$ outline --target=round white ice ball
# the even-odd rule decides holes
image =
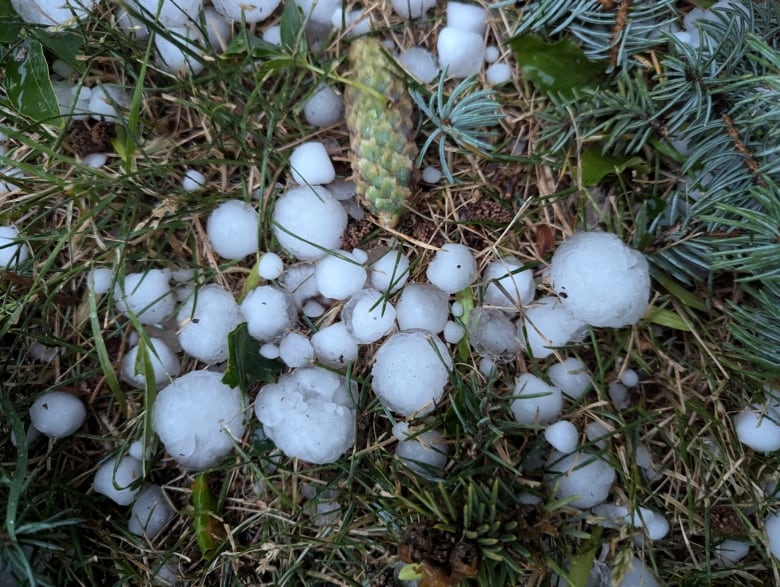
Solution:
[[[472,347],[480,356],[487,357],[494,361],[509,361],[516,357],[519,347],[515,328],[507,315],[500,310],[477,307],[470,314],[467,329],[469,333],[469,342]]]
[[[13,226],[0,226],[0,269],[7,269],[12,270],[28,259],[30,250],[27,245],[19,240],[19,234],[17,229]]]
[[[566,420],[561,420],[550,425],[545,429],[544,436],[548,443],[561,453],[567,454],[572,452],[577,448],[579,435],[577,430],[573,423]]]
[[[758,405],[745,408],[734,417],[734,425],[739,439],[742,443],[759,452],[771,452],[780,449],[780,411],[773,408],[768,408]]]
[[[182,349],[195,358],[207,364],[216,364],[226,361],[228,357],[228,334],[242,322],[242,315],[232,294],[216,285],[207,285],[188,298],[179,311],[177,317],[179,328],[179,341]]]
[[[253,23],[260,22],[269,18],[279,5],[282,0],[213,0],[214,9],[229,20],[239,22]]]
[[[462,31],[449,27],[440,29],[437,41],[437,51],[441,68],[446,70],[448,75],[454,78],[465,78],[479,73],[483,63],[483,40],[482,35],[472,32]]]
[[[96,5],[96,0],[85,0],[12,0],[11,4],[22,19],[26,22],[51,27],[79,21],[87,18]]]
[[[276,202],[273,213],[273,229],[275,237],[283,248],[298,259],[305,260],[315,260],[322,256],[329,250],[339,249],[347,223],[347,215],[340,203],[332,198],[328,190],[320,186],[292,188],[283,194]]]
[[[153,21],[158,18],[160,24],[167,28],[187,25],[197,21],[200,12],[203,4],[203,0],[128,0],[130,6],[134,11],[145,15],[149,20]]]
[[[128,530],[135,535],[142,535],[151,541],[173,519],[175,512],[162,488],[156,485],[147,485],[140,493],[132,508],[130,519],[128,523]]]
[[[29,412],[32,424],[40,432],[51,438],[63,438],[71,435],[82,426],[86,418],[86,410],[82,401],[76,397],[68,393],[56,391],[51,391],[40,396],[30,407]]]
[[[367,276],[367,272],[363,265],[354,254],[343,250],[336,250],[318,260],[315,271],[315,278],[319,291],[323,296],[336,300],[343,300],[358,292],[364,286]]]
[[[506,63],[495,63],[486,68],[485,75],[486,82],[490,85],[500,85],[512,80],[512,69],[510,65]]]
[[[409,276],[409,268],[410,264],[409,257],[402,250],[395,248],[391,248],[385,252],[375,261],[369,266],[369,277],[372,287],[382,292],[394,293],[402,288],[406,282]]]
[[[552,383],[561,390],[563,394],[575,401],[581,398],[590,389],[591,383],[588,371],[583,361],[575,357],[571,357],[552,365],[547,370],[547,375]]]
[[[771,553],[775,558],[780,559],[780,513],[774,513],[767,516],[765,520],[765,529],[767,536]]]
[[[304,142],[296,147],[290,156],[290,163],[293,180],[301,186],[328,184],[335,179],[335,170],[325,147],[321,142]]]
[[[410,432],[408,423],[397,423],[393,428],[393,435],[399,440],[395,452],[404,465],[417,475],[427,478],[435,479],[440,475],[446,464],[448,456],[448,446],[444,441],[441,433],[437,430],[427,430],[417,434]]]
[[[487,19],[487,12],[482,6],[453,1],[447,2],[447,26],[457,30],[475,33],[479,35],[483,35],[486,27]]]
[[[435,336],[422,332],[400,332],[386,339],[376,354],[372,369],[373,389],[382,404],[402,416],[421,416],[431,412],[442,397],[453,363],[444,344]]]
[[[314,350],[309,338],[302,334],[297,332],[290,332],[282,337],[279,343],[279,356],[284,363],[289,367],[293,368],[306,366],[312,363],[314,359]]]
[[[192,24],[169,27],[166,35],[160,34],[155,35],[156,61],[158,67],[162,70],[182,78],[200,73],[205,67],[205,62],[197,57],[203,53],[205,42],[202,32]]]
[[[142,462],[130,456],[124,456],[120,458],[110,458],[98,467],[93,483],[93,487],[96,492],[109,498],[117,504],[125,506],[130,505],[141,487],[132,487],[136,480],[142,476]]]
[[[447,293],[434,285],[428,284],[407,284],[404,289],[396,305],[396,316],[400,330],[422,329],[435,334],[442,332],[448,319],[449,311],[448,301],[449,297]]]
[[[170,378],[180,375],[180,362],[176,356],[162,340],[155,338],[150,338],[147,353],[153,371],[156,385],[166,384]],[[145,386],[146,378],[144,373],[136,373],[136,364],[138,359],[139,345],[132,347],[122,360],[122,378],[136,387],[141,388]]]
[[[193,169],[186,169],[182,181],[182,188],[188,192],[193,192],[202,189],[206,183],[206,177],[200,172]]]
[[[367,344],[375,342],[390,332],[395,324],[396,310],[384,297],[380,292],[372,289],[365,289],[352,296],[342,309],[341,317],[345,324],[349,333],[358,343]]]
[[[317,360],[326,365],[338,368],[344,367],[348,363],[355,360],[358,355],[358,343],[350,334],[344,322],[337,322],[322,329],[312,335],[311,342]]]
[[[160,323],[170,316],[175,308],[176,301],[170,286],[170,274],[169,270],[150,269],[143,273],[133,273],[126,275],[124,280],[115,284],[113,295],[118,310],[126,315],[135,314],[141,324],[155,324]]]
[[[342,101],[338,94],[329,86],[320,86],[318,90],[311,96],[304,106],[304,116],[307,122],[313,126],[321,128],[332,126],[338,122],[343,118],[344,106]]]
[[[273,280],[279,278],[282,274],[284,270],[284,265],[282,259],[276,254],[272,252],[268,252],[263,254],[258,263],[258,275],[262,278],[268,280]]]
[[[258,236],[258,214],[252,206],[240,200],[229,200],[219,205],[208,218],[207,227],[207,233],[213,249],[219,255],[224,258],[238,260],[257,252]]]
[[[552,421],[559,417],[562,410],[562,395],[560,390],[546,383],[538,377],[529,373],[524,373],[516,379],[513,396],[513,400],[510,406],[516,421],[521,424],[530,425],[537,423],[544,424]]]
[[[354,387],[349,386],[344,378],[321,367],[304,367],[293,370],[290,374],[281,376],[277,383],[264,386],[258,394],[255,404],[255,413],[267,435],[281,451],[290,457],[296,457],[314,464],[333,463],[353,445],[355,433]]]
[[[551,355],[556,348],[581,339],[585,332],[586,326],[583,322],[572,315],[568,310],[557,298],[551,296],[539,299],[526,310],[523,319],[517,322],[517,335],[521,345],[525,351],[537,359],[542,359]]]
[[[518,311],[518,306],[524,306],[530,304],[533,300],[535,292],[535,287],[532,270],[523,269],[523,265],[516,257],[508,256],[492,261],[485,269],[483,280],[486,284],[483,296],[483,303],[487,306],[493,307],[514,315]]]
[[[243,404],[240,389],[232,388],[221,382],[222,374],[208,371],[193,371],[175,379],[172,383],[159,392],[153,407],[152,426],[173,459],[186,468],[192,470],[201,470],[214,466],[233,449],[235,439],[240,439],[245,429]]]
[[[425,84],[431,83],[439,73],[440,69],[435,57],[432,53],[425,49],[417,47],[412,47],[399,56],[399,61],[408,72]],[[431,177],[425,178],[425,170],[423,173],[423,180],[429,183],[437,183],[441,176],[441,172],[434,170],[438,172],[438,178],[432,179]]]
[[[260,341],[271,341],[277,339],[288,329],[292,326],[295,318],[295,310],[292,297],[286,292],[273,286],[265,285],[256,288],[247,294],[240,307],[243,315],[247,322],[249,334],[254,338]]]
[[[555,452],[549,458],[546,468],[546,480],[549,487],[557,487],[556,498],[561,499],[576,498],[568,504],[576,508],[585,509],[593,507],[605,501],[614,482],[616,477],[615,471],[609,463],[600,457],[583,452],[578,452],[564,456],[559,452]]]
[[[426,271],[426,276],[430,282],[446,292],[453,294],[459,292],[469,286],[476,278],[476,260],[467,246],[456,243],[447,243],[435,254]]]
[[[650,286],[649,265],[643,254],[625,245],[615,234],[603,232],[578,232],[568,239],[557,248],[551,262],[550,276],[553,287],[564,305],[578,320],[594,326],[620,327],[636,323],[644,314],[649,304]]]

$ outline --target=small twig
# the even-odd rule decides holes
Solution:
[[[619,45],[620,39],[627,25],[629,12],[631,4],[630,0],[622,0],[617,10],[616,20],[610,40],[610,54],[609,59],[610,69],[616,66],[619,54]],[[614,2],[602,2],[600,3],[606,8],[607,4],[614,8]]]

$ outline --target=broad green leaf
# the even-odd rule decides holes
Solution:
[[[301,34],[304,24],[303,18],[299,6],[294,2],[285,2],[283,12],[280,21],[280,34],[282,47],[283,47],[293,52],[300,43],[301,52],[305,54],[306,50],[306,41],[305,36]]]
[[[26,40],[15,47],[7,56],[5,62],[6,75],[4,79],[5,89],[14,107],[24,116],[38,122],[56,123],[62,126],[65,122],[64,118],[60,117],[60,110],[52,86],[47,63],[44,56],[43,47],[39,41],[33,40]]]
[[[81,74],[86,68],[86,63],[77,57],[82,53],[83,43],[83,39],[81,35],[71,31],[64,31],[56,33],[52,33],[44,29],[36,28],[31,30],[40,43],[59,59]]]
[[[422,565],[413,563],[412,564],[408,564],[402,567],[399,572],[398,579],[402,581],[413,581],[418,580],[423,578],[424,574],[422,569]]]
[[[10,43],[17,39],[22,27],[21,20],[13,8],[10,0],[0,0],[0,43]]]
[[[663,308],[651,306],[645,314],[645,319],[655,324],[681,331],[690,332],[691,328],[680,315],[673,311]]]
[[[665,273],[659,270],[654,270],[652,276],[656,281],[660,284],[675,298],[684,305],[703,312],[708,312],[709,310],[702,300],[694,294],[678,283],[672,278]]]
[[[649,173],[650,169],[645,160],[639,157],[624,158],[602,153],[601,148],[594,146],[583,150],[580,160],[582,181],[585,186],[593,186],[597,185],[607,176],[611,174],[618,175],[630,168],[637,169],[644,173]]]
[[[587,59],[579,46],[565,38],[553,44],[547,43],[536,35],[526,34],[509,40],[509,44],[521,69],[523,77],[534,83],[538,88],[547,92],[570,94],[577,89],[597,86],[605,73],[607,64],[603,62],[597,62]]]
[[[602,543],[601,538],[602,528],[596,528],[592,536],[585,545],[581,548],[579,553],[573,557],[570,569],[566,578],[567,584],[573,587],[586,587],[597,551],[601,548]]]
[[[221,382],[233,387],[238,386],[244,394],[254,385],[258,383],[274,381],[281,371],[281,364],[277,361],[266,359],[259,354],[260,344],[249,335],[247,323],[242,323],[228,335],[228,366]]]

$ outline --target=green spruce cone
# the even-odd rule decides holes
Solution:
[[[354,84],[348,84],[345,90],[346,118],[351,138],[352,164],[358,195],[362,197],[370,210],[377,218],[381,226],[392,227],[396,225],[404,207],[404,203],[411,195],[410,187],[416,152],[416,146],[412,139],[414,128],[412,119],[413,105],[402,81],[393,74],[392,65],[381,43],[376,39],[364,37],[353,41],[349,56]]]

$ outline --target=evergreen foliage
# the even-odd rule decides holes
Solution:
[[[696,22],[700,43],[698,48],[686,43],[668,27],[683,16],[674,14],[674,2],[620,2],[613,10],[596,0],[571,2],[558,1],[530,2],[517,33],[567,34],[581,44],[585,54],[592,59],[610,59],[613,70],[608,82],[592,88],[582,88],[572,96],[551,96],[549,106],[539,115],[545,122],[541,143],[556,156],[598,144],[609,156],[645,155],[656,162],[653,175],[638,188],[642,207],[636,216],[637,244],[644,245],[654,264],[689,286],[703,281],[714,305],[719,294],[715,287],[727,274],[739,285],[740,300],[724,302],[738,352],[764,370],[780,371],[780,314],[777,309],[780,304],[780,147],[776,144],[780,131],[780,5],[773,2],[735,2],[713,10],[713,18]]]

